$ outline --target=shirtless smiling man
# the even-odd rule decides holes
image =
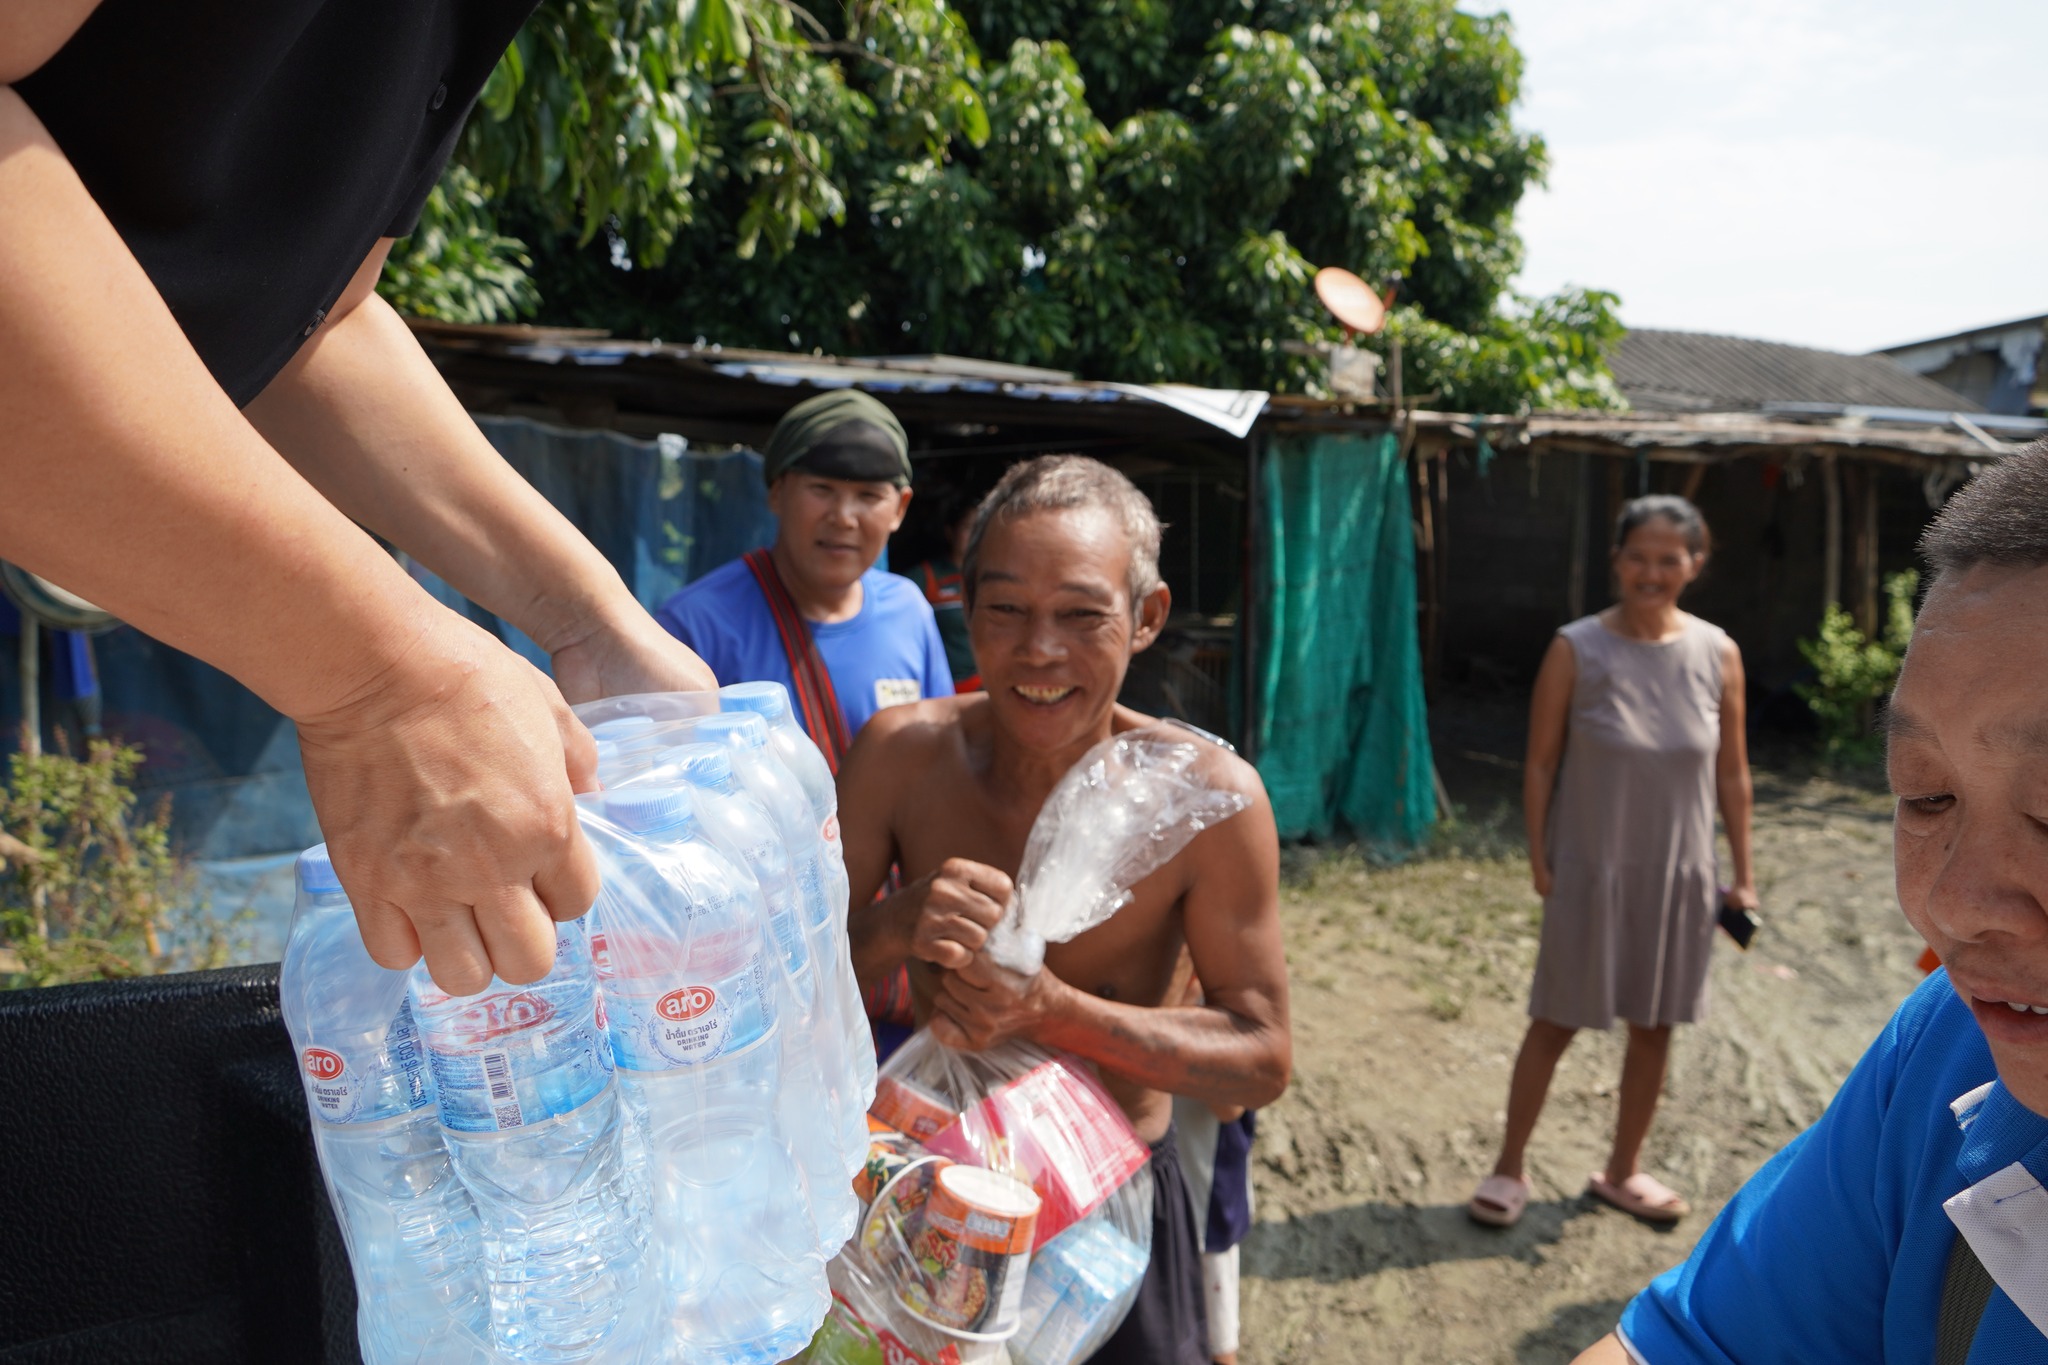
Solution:
[[[1131,657],[1157,638],[1170,597],[1157,573],[1160,526],[1148,501],[1121,475],[1094,460],[1057,455],[1013,467],[978,509],[962,569],[970,636],[987,691],[881,711],[858,738],[840,774],[840,809],[853,896],[852,941],[855,966],[865,986],[909,963],[918,1016],[946,1044],[975,1050],[1020,1037],[1090,1059],[1151,1149],[1156,1191],[1152,1259],[1135,1308],[1095,1361],[1198,1365],[1207,1360],[1197,1229],[1169,1135],[1173,1094],[1222,1105],[1267,1106],[1285,1090],[1292,1064],[1287,979],[1278,916],[1276,828],[1267,796],[1253,768],[1223,748],[1192,737],[1211,782],[1244,795],[1248,807],[1197,836],[1170,864],[1132,888],[1133,898],[1112,920],[1046,952],[1044,969],[1027,979],[995,966],[980,950],[1008,900],[1031,827],[1046,796],[1077,760],[1105,737],[1155,722],[1115,703]],[[901,867],[903,890],[871,905],[893,862]],[[1191,973],[1202,982],[1204,1005],[1181,1006]]]

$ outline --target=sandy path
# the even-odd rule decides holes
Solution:
[[[1683,1255],[1732,1191],[1775,1149],[1813,1119],[1917,976],[1918,942],[1892,903],[1886,803],[1865,789],[1759,774],[1758,867],[1767,923],[1750,955],[1718,945],[1710,1022],[1679,1033],[1666,1101],[1648,1145],[1648,1166],[1699,1210],[1675,1232],[1657,1232],[1581,1197],[1586,1176],[1605,1156],[1622,1036],[1583,1034],[1562,1065],[1530,1157],[1536,1196],[1521,1226],[1503,1234],[1471,1225],[1462,1206],[1492,1160],[1535,942],[1536,905],[1504,820],[1462,836],[1467,852],[1373,870],[1354,860],[1327,860],[1286,891],[1285,915],[1295,988],[1296,1070],[1292,1091],[1264,1116],[1255,1163],[1259,1223],[1245,1249],[1245,1361],[1562,1362],[1609,1329],[1628,1296]]]

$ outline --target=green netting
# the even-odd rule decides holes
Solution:
[[[1263,459],[1264,526],[1270,606],[1261,644],[1258,761],[1283,837],[1324,836],[1341,827],[1370,842],[1406,846],[1421,840],[1434,820],[1435,800],[1416,622],[1415,557],[1405,470],[1395,435],[1322,435],[1274,440]]]

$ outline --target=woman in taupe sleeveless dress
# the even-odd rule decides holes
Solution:
[[[1533,693],[1525,797],[1533,879],[1545,902],[1541,942],[1529,1008],[1531,1023],[1515,1065],[1501,1158],[1468,1207],[1474,1219],[1502,1227],[1516,1222],[1530,1194],[1522,1154],[1543,1106],[1554,1068],[1579,1027],[1606,1029],[1619,1017],[1630,1027],[1615,1140],[1608,1164],[1589,1178],[1588,1192],[1645,1220],[1670,1223],[1689,1211],[1684,1200],[1639,1167],[1640,1150],[1661,1093],[1672,1025],[1703,1018],[1718,908],[1715,827],[1717,805],[1728,829],[1734,865],[1728,903],[1752,910],[1756,904],[1750,855],[1751,786],[1743,737],[1743,677],[1739,652],[1723,630],[1679,610],[1678,598],[1706,564],[1708,530],[1690,501],[1669,496],[1637,498],[1620,515],[1612,556],[1619,599],[1615,606],[1562,627],[1545,657]]]

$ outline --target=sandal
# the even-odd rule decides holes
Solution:
[[[1516,1178],[1493,1174],[1484,1178],[1467,1206],[1468,1215],[1475,1221],[1485,1225],[1502,1228],[1513,1227],[1521,1217],[1533,1190],[1526,1178]]]
[[[1617,1209],[1647,1223],[1658,1225],[1673,1225],[1691,1211],[1687,1201],[1647,1173],[1638,1172],[1619,1184],[1608,1181],[1602,1172],[1593,1172],[1589,1179],[1587,1193]]]

